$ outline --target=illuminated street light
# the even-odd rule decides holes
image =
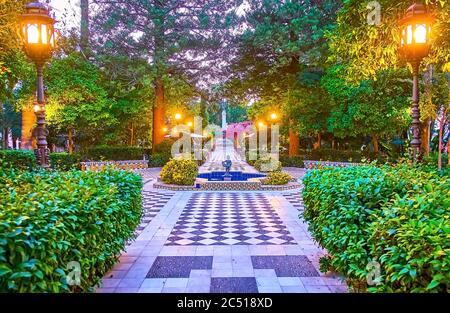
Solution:
[[[401,34],[400,49],[400,54],[405,60],[411,64],[413,71],[413,84],[412,107],[411,111],[412,121],[411,125],[412,135],[411,145],[413,152],[412,158],[414,162],[419,161],[421,152],[420,149],[421,145],[420,130],[419,90],[418,82],[419,76],[419,70],[420,64],[423,58],[428,55],[430,48],[430,39],[432,19],[425,6],[421,4],[414,4],[407,9],[405,16],[400,23]]]
[[[23,49],[29,59],[35,63],[37,71],[37,104],[33,107],[37,118],[37,125],[35,129],[34,134],[37,139],[37,148],[35,152],[38,163],[41,167],[45,168],[49,167],[49,152],[47,140],[48,130],[46,129],[43,72],[44,65],[51,57],[56,45],[56,33],[54,28],[55,20],[50,16],[50,12],[46,5],[38,2],[33,2],[26,5],[24,14],[22,14],[20,24],[20,33],[23,45]]]

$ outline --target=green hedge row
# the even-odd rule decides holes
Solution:
[[[0,292],[49,292],[90,291],[113,265],[124,247],[125,241],[132,237],[135,228],[139,223],[141,215],[141,194],[142,182],[140,176],[128,172],[108,170],[99,172],[68,171],[70,172],[42,171],[29,172],[3,168],[0,172],[0,246]],[[79,285],[70,285],[67,277],[76,280],[78,272],[80,279]],[[80,265],[79,270],[72,267],[75,261]]]
[[[385,163],[388,159],[385,155],[379,154],[378,155],[371,152],[366,151],[346,150],[322,149],[318,149],[316,150],[301,150],[298,155],[291,157],[284,155],[280,156],[280,160],[285,167],[304,167],[303,160],[321,161],[342,162],[346,162],[359,163],[365,161],[372,161],[377,160],[381,163]]]
[[[6,167],[5,166],[18,169],[25,170],[31,170],[36,167],[36,158],[33,151],[25,150],[0,150],[0,166]]]
[[[106,160],[110,161],[133,160],[142,160],[145,154],[149,156],[149,150],[140,147],[120,146],[95,146],[97,147],[92,147],[85,150],[81,153],[83,159],[86,160],[99,161]]]
[[[389,292],[448,292],[450,285],[450,176],[440,176],[436,172],[403,165],[395,167],[384,166],[379,168],[370,166],[316,170],[308,172],[305,177],[303,195],[305,207],[304,215],[314,239],[322,246],[328,250],[330,256],[321,260],[322,271],[331,269],[345,276],[349,285],[356,291]],[[379,277],[374,276],[374,263],[369,262],[379,262],[381,271]],[[368,284],[368,277],[372,277],[372,284]]]

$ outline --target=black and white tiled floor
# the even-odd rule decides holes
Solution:
[[[233,192],[227,193],[218,192],[214,193],[197,193],[193,194],[169,237],[166,245],[179,245],[183,246],[190,245],[284,245],[295,244],[294,240],[278,215],[273,209],[268,199],[262,193],[243,193]]]
[[[135,232],[135,237],[139,236],[139,235],[145,228],[172,197],[175,194],[171,192],[142,191],[143,211],[143,215],[140,223]]]
[[[301,190],[287,193],[275,192],[247,192],[239,191],[217,192],[193,192],[189,191],[172,193],[156,191],[152,187],[152,182],[147,182],[144,187],[144,206],[146,211],[140,229],[140,234],[127,248],[120,258],[120,262],[104,277],[97,292],[190,293],[252,293],[347,292],[346,284],[336,277],[327,273],[321,273],[319,267],[319,258],[327,253],[311,239],[306,223],[298,216],[302,208]],[[218,167],[224,153],[214,152],[212,166]],[[239,165],[237,155],[232,155],[235,165]],[[305,173],[297,170],[298,178]],[[231,153],[229,146],[225,153]]]
[[[303,211],[304,210],[303,201],[299,190],[296,192],[283,194],[284,197],[289,201],[291,205],[299,211]]]

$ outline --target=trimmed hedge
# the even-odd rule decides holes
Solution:
[[[47,292],[90,291],[117,260],[124,247],[125,241],[132,237],[134,231],[140,220],[142,212],[141,203],[142,179],[137,175],[123,171],[106,170],[101,172],[81,171],[58,172],[52,171],[27,172],[2,168],[0,172],[0,254],[0,292]],[[72,270],[69,264],[74,261],[80,264],[80,285],[69,286],[67,276]]]
[[[355,163],[368,162],[376,160],[381,163],[385,163],[388,159],[385,155],[379,154],[378,155],[372,152],[364,151],[364,152],[353,150],[345,150],[323,149],[319,149],[315,150],[301,150],[298,155],[290,157],[286,155],[280,156],[280,160],[284,167],[304,167],[304,160],[319,161],[342,162],[350,162]]]
[[[52,153],[49,155],[50,163],[51,168],[57,170],[64,171],[68,171],[72,169],[80,169],[81,155],[77,154],[71,154],[63,152],[64,153]]]
[[[268,177],[262,180],[262,181],[264,185],[285,185],[289,183],[292,179],[292,176],[287,173],[283,172],[271,172],[266,176]]]
[[[176,159],[171,159],[162,169],[160,175],[161,180],[165,183],[168,184],[182,185],[189,186],[193,185],[198,175],[198,165],[196,161],[192,160]]]
[[[356,291],[387,292],[448,292],[450,285],[450,241],[448,237],[450,233],[450,180],[448,176],[441,176],[434,172],[404,165],[393,167],[384,166],[380,168],[371,166],[328,169],[309,171],[304,178],[304,188],[303,195],[305,207],[304,215],[314,239],[329,252],[329,257],[321,259],[322,272],[331,269],[345,276],[349,285]],[[381,276],[374,281],[379,285],[368,286],[367,277],[371,275],[373,269],[368,265],[373,261],[379,262],[381,269]]]
[[[35,155],[33,151],[27,150],[0,150],[0,166],[14,168],[24,170],[31,170],[35,168],[37,164]]]
[[[272,160],[271,158],[262,158],[264,159],[259,159],[254,162],[253,166],[257,171],[262,172],[272,172],[281,171],[282,169],[282,164],[281,162],[276,160]]]
[[[158,153],[150,156],[149,165],[149,167],[162,167],[170,160],[170,156],[167,156],[163,154]]]
[[[148,154],[148,150],[140,147],[120,146],[97,146],[95,147],[89,148],[82,152],[83,159],[87,160],[100,161],[106,160],[107,161],[136,160],[143,160],[144,154]]]

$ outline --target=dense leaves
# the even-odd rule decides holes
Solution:
[[[378,168],[370,166],[352,168],[317,170],[309,172],[304,179],[305,188],[303,194],[305,205],[304,217],[308,221],[310,230],[315,240],[329,252],[330,256],[322,261],[323,270],[333,269],[346,277],[349,284],[355,291],[395,292],[448,292],[450,285],[450,249],[449,240],[450,188],[448,176],[438,176],[435,172],[402,165],[397,167],[384,167]],[[371,262],[380,262],[381,272],[379,277],[373,277]],[[368,277],[375,283],[368,286]]]
[[[141,213],[141,178],[137,175],[121,171],[83,172],[79,171],[59,172],[24,172],[2,169],[0,173],[0,245],[0,292],[49,292],[90,291],[117,260],[118,256],[123,249],[126,240],[132,237],[135,227],[139,224]],[[76,279],[76,273],[80,274],[79,285],[69,285],[68,278]],[[80,269],[74,273],[69,262],[78,262]]]
[[[193,185],[198,174],[198,166],[196,162],[192,160],[178,159],[172,159],[163,167],[160,176],[162,181],[167,184],[184,185],[188,186]]]

